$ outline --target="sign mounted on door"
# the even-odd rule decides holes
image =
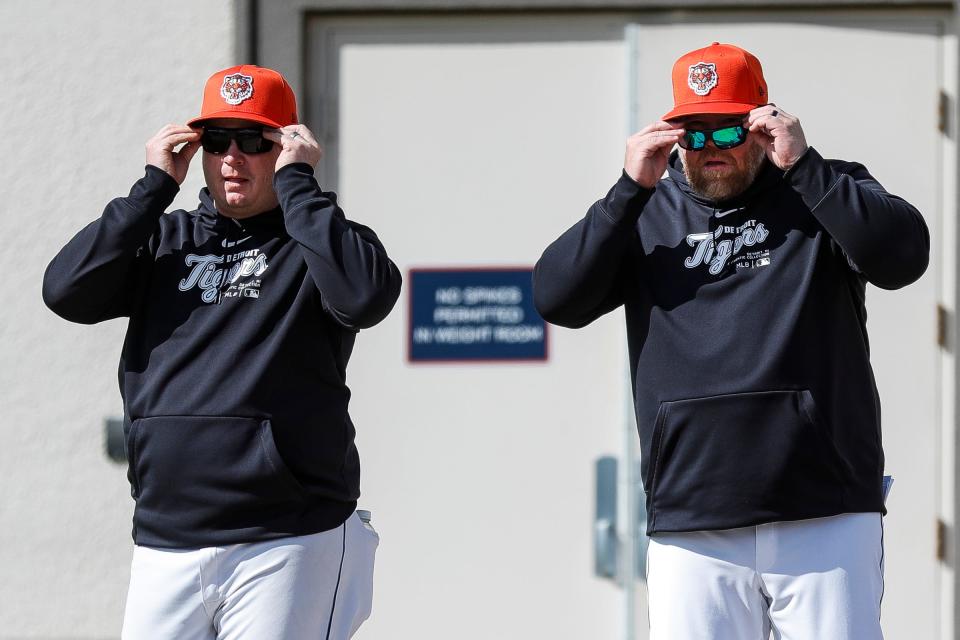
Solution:
[[[476,268],[433,268],[411,269],[408,276],[409,288],[408,358],[411,363],[448,362],[495,362],[546,361],[548,356],[548,326],[534,309],[531,279],[532,269],[528,267],[480,267]]]

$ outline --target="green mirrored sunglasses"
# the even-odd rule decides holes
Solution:
[[[742,125],[733,125],[711,130],[701,130],[687,129],[679,142],[680,146],[687,150],[698,151],[706,147],[708,139],[712,140],[717,149],[726,150],[739,146],[746,141],[747,132]]]

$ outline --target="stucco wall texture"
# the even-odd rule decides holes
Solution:
[[[124,468],[104,456],[103,418],[122,415],[116,373],[125,322],[114,321],[91,327],[71,324],[51,314],[41,302],[41,279],[48,260],[77,230],[98,216],[108,200],[124,193],[143,172],[145,142],[166,122],[181,122],[198,113],[203,83],[212,72],[234,63],[235,6],[233,0],[167,0],[160,2],[117,0],[34,0],[28,3],[0,0],[0,57],[4,68],[0,107],[4,143],[0,159],[0,271],[5,279],[0,293],[0,638],[119,638],[132,544],[130,533],[131,501]],[[186,207],[194,203],[203,178],[196,160],[175,204]]]

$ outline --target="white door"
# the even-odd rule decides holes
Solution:
[[[941,272],[940,227],[941,143],[937,123],[937,97],[941,82],[940,24],[931,19],[836,17],[825,24],[812,15],[780,14],[777,22],[742,15],[726,18],[716,13],[708,19],[669,24],[644,23],[638,26],[638,121],[643,124],[659,118],[672,104],[669,70],[678,55],[716,41],[734,43],[754,53],[762,62],[771,100],[800,119],[809,143],[825,157],[861,161],[889,192],[905,197],[923,212],[932,236],[931,266],[921,280],[902,291],[888,292],[869,286],[867,295],[872,361],[881,398],[886,472],[896,477],[884,524],[886,578],[882,622],[887,638],[938,638],[938,567],[935,547],[939,497],[939,377],[934,315]]]
[[[406,362],[407,301],[405,296],[386,323],[359,336],[349,375],[363,469],[363,506],[372,509],[383,538],[378,558],[374,615],[362,629],[361,638],[625,638],[623,602],[616,586],[592,576],[593,459],[621,451],[623,348],[622,314],[617,312],[580,331],[550,330],[550,360],[544,364],[412,365]],[[575,221],[618,178],[628,113],[626,18],[573,15],[552,17],[372,18],[307,18],[308,120],[321,134],[328,152],[319,174],[325,185],[338,191],[348,216],[373,227],[405,274],[411,268],[532,265],[546,243]],[[717,14],[670,23],[653,14],[636,27],[636,120],[642,124],[658,118],[671,106],[669,71],[676,56],[715,40],[737,43],[760,56],[774,102],[800,117],[809,141],[825,156],[862,161],[889,191],[906,197],[924,212],[934,240],[931,265],[923,280],[900,292],[868,291],[873,362],[882,398],[887,471],[897,477],[885,523],[886,587],[883,622],[887,637],[938,638],[938,566],[934,556],[940,465],[937,448],[939,387],[933,317],[941,275],[940,228],[941,146],[934,113],[941,76],[940,25],[935,19],[836,17],[828,25],[807,14],[777,13],[778,23],[747,14]],[[647,637],[643,588],[637,590],[635,638]]]
[[[549,361],[539,364],[414,365],[406,363],[407,295],[383,325],[359,335],[349,374],[362,465],[362,503],[383,535],[377,563],[374,613],[357,637],[450,640],[616,638],[621,632],[621,604],[617,587],[592,575],[593,459],[617,452],[621,443],[623,350],[622,313],[614,314],[579,332],[550,328]],[[622,20],[572,16],[552,18],[317,19],[309,23],[312,122],[319,123],[329,152],[322,179],[338,189],[347,215],[374,228],[405,275],[410,268],[532,266],[547,243],[576,221],[619,178],[625,130],[625,54]]]

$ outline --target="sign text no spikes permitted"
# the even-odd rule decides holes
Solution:
[[[547,325],[534,308],[530,268],[494,268],[460,269],[411,269],[408,277],[410,296],[408,336],[408,353],[410,362],[483,362],[546,361],[548,352]]]

